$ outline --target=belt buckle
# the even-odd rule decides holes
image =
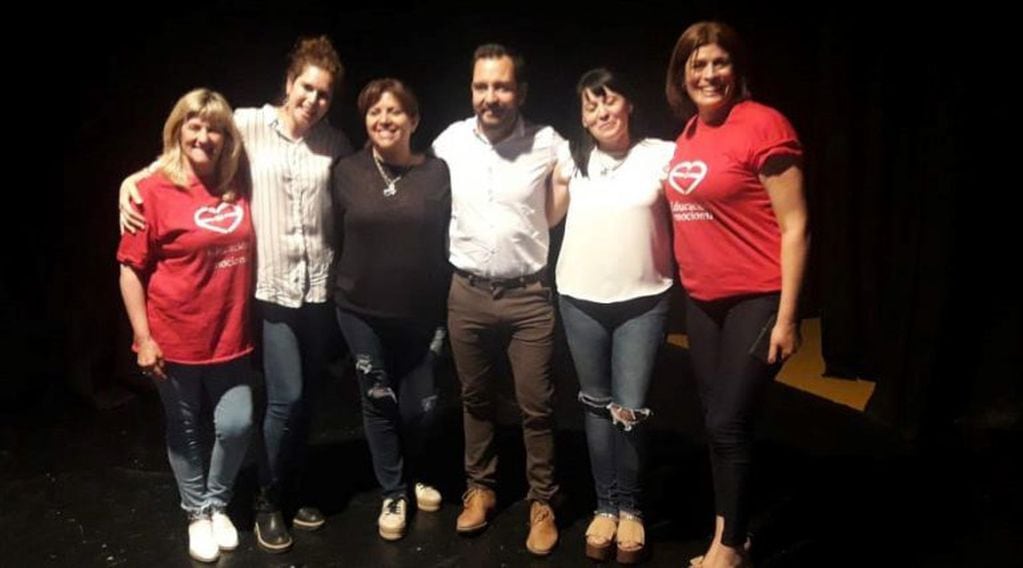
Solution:
[[[500,281],[495,280],[491,280],[488,282],[491,294],[494,299],[500,298],[503,294],[506,288]]]

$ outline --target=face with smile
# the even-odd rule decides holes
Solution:
[[[524,101],[526,93],[525,85],[519,84],[515,75],[515,67],[512,58],[507,56],[492,58],[481,58],[475,61],[471,86],[473,108],[476,113],[479,130],[493,142],[499,141],[510,133],[518,116],[518,110]]]
[[[686,91],[701,117],[705,118],[713,116],[727,107],[735,96],[736,84],[736,77],[731,57],[728,52],[715,43],[700,46],[693,51],[686,64],[685,81]]]
[[[180,133],[180,142],[182,154],[192,172],[199,177],[204,177],[210,175],[214,172],[224,146],[224,131],[200,116],[194,116],[183,122]]]
[[[365,121],[367,132],[370,142],[379,155],[384,157],[399,154],[407,154],[410,150],[410,139],[418,124],[418,117],[413,117],[409,115],[399,100],[390,91],[385,91],[375,103],[366,110]]]
[[[633,108],[631,103],[622,95],[605,86],[597,91],[586,89],[582,91],[582,124],[594,139],[598,147],[603,151],[612,152],[624,151],[630,145],[630,115]]]
[[[314,65],[307,65],[300,74],[289,79],[286,84],[286,98],[282,109],[282,117],[295,135],[301,137],[327,114],[332,100],[333,78],[330,72],[324,70]]]

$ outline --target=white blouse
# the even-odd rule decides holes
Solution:
[[[583,176],[576,168],[570,177],[568,189],[570,198],[563,242],[556,270],[559,293],[578,299],[601,303],[613,303],[661,293],[672,287],[674,276],[670,219],[662,190],[668,164],[674,153],[674,143],[647,138],[634,145],[623,159],[617,159],[594,148],[588,164],[589,176]]]

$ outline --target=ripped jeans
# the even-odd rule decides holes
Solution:
[[[354,361],[361,394],[364,428],[376,477],[381,486],[384,498],[409,498],[410,482],[421,479],[425,444],[433,429],[437,399],[434,376],[434,363],[444,335],[434,336],[439,326],[417,321],[375,317],[337,308],[337,319]]]
[[[641,516],[641,476],[645,453],[645,429],[642,424],[652,413],[646,406],[646,398],[658,349],[663,341],[669,302],[667,292],[656,295],[607,304],[597,303],[561,296],[560,309],[568,343],[580,383],[579,399],[585,411],[585,427],[597,500],[597,513],[616,514],[620,512]]]

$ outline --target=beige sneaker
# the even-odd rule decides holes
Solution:
[[[397,540],[403,537],[406,529],[406,513],[407,503],[404,498],[386,498],[383,503],[380,515],[378,518],[378,527],[380,536],[386,540]]]
[[[427,512],[433,512],[439,510],[442,502],[442,496],[436,488],[422,483],[416,483],[414,491],[418,509]]]

